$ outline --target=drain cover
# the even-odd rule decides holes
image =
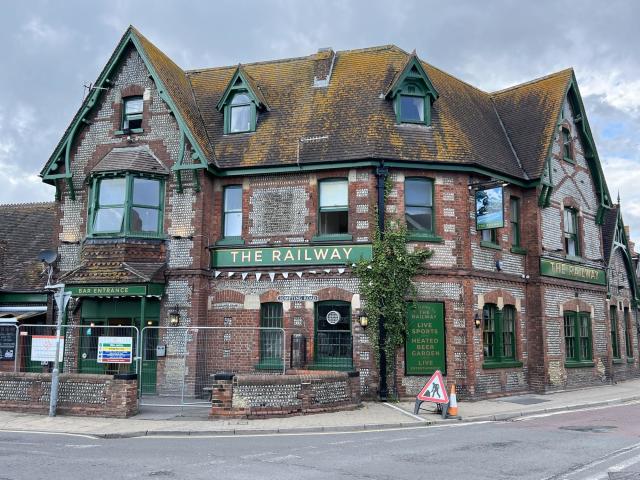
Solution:
[[[589,433],[606,433],[618,427],[615,426],[592,425],[586,425],[582,426],[565,426],[559,427],[560,429],[580,432]]]

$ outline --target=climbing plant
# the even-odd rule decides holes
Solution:
[[[394,359],[397,348],[404,344],[407,328],[406,317],[407,303],[416,297],[416,289],[411,280],[424,268],[424,261],[432,255],[432,251],[427,249],[416,249],[410,252],[407,248],[407,228],[391,220],[386,220],[384,235],[376,228],[372,247],[373,251],[372,260],[360,261],[354,268],[354,272],[360,283],[360,291],[369,321],[367,332],[377,360],[379,360],[380,349],[384,348],[388,360]],[[383,316],[386,329],[385,345],[379,345],[379,318]]]

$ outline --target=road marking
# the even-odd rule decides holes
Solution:
[[[0,433],[13,433],[24,434],[47,435],[53,435],[70,436],[75,437],[86,438],[94,440],[99,440],[100,438],[93,435],[72,433],[56,432],[37,431],[21,430],[10,430],[0,429]]]
[[[429,421],[417,415],[411,413],[401,408],[389,403],[386,402],[382,403],[382,404],[398,411],[405,415],[417,420],[423,423]]]
[[[627,468],[640,462],[640,455],[635,455],[629,459],[609,467],[593,476],[585,478],[584,480],[605,480],[609,478],[609,472],[619,472]]]
[[[297,455],[288,454],[288,455],[276,457],[269,459],[265,459],[264,462],[271,463],[281,462],[286,461],[298,459],[302,459],[302,457]]]
[[[564,410],[553,412],[549,412],[512,418],[511,421],[518,422],[527,421],[539,418],[543,418],[557,415],[568,414],[578,412],[591,411],[605,409],[609,409],[624,406],[636,405],[640,403],[640,401],[635,401],[616,405],[604,405],[593,407],[587,407],[578,409],[568,410]]]

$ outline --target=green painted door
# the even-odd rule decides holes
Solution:
[[[353,367],[352,354],[351,313],[351,306],[349,302],[335,301],[324,301],[316,303],[315,326],[315,343],[314,368],[320,369],[341,370],[351,369]]]
[[[79,347],[78,356],[78,372],[90,374],[105,374],[106,364],[97,363],[98,343],[98,337],[106,335],[105,320],[83,320],[83,324],[80,329]]]

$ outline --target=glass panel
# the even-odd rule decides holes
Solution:
[[[125,115],[136,114],[141,114],[143,111],[143,101],[142,97],[131,97],[133,98],[128,98],[124,100],[125,110]]]
[[[156,233],[158,230],[159,210],[150,208],[133,207],[131,211],[130,228],[132,232],[152,232]]]
[[[125,202],[126,178],[115,178],[113,179],[102,179],[99,184],[99,206],[110,205],[123,205]]]
[[[580,360],[587,360],[591,358],[590,351],[590,326],[589,317],[585,315],[580,315],[579,319],[580,335]]]
[[[502,327],[503,345],[503,358],[514,358],[515,324],[515,310],[511,307],[505,307],[503,313],[503,323]]]
[[[238,93],[233,96],[231,103],[229,104],[233,105],[246,104],[251,102],[251,99],[248,94],[244,93]]]
[[[564,229],[566,233],[572,234],[576,234],[575,227],[575,214],[573,210],[569,209],[564,209]]]
[[[250,108],[252,107],[248,106],[238,106],[230,107],[230,120],[229,124],[230,132],[245,132],[251,130],[250,117]]]
[[[352,357],[351,320],[351,310],[349,304],[319,303],[316,310],[317,314],[316,323],[317,332],[316,343],[316,359],[322,362],[331,361],[337,365],[342,366],[350,366]]]
[[[497,239],[496,230],[494,229],[486,229],[481,231],[481,235],[482,241],[484,241],[492,243],[497,243]]]
[[[617,315],[617,308],[614,306],[610,306],[610,323],[612,351],[613,358],[620,358],[620,352],[618,338],[618,330],[617,326],[618,322]]]
[[[510,212],[511,222],[517,223],[519,219],[519,200],[515,198],[511,198],[510,203]]]
[[[260,330],[260,357],[261,361],[273,360],[277,360],[273,367],[280,367],[281,363],[283,349],[282,338],[282,332],[271,330]],[[282,304],[278,303],[266,303],[261,305],[261,318],[260,327],[281,328],[283,324]]]
[[[565,240],[566,248],[566,252],[568,255],[577,256],[576,242],[574,237],[567,237]]]
[[[225,213],[224,218],[224,237],[240,237],[242,234],[242,212],[234,212],[232,213]]]
[[[93,226],[93,231],[97,233],[106,232],[121,232],[122,230],[124,215],[124,208],[100,208],[96,213]]]
[[[424,122],[424,97],[410,96],[401,95],[400,101],[401,121],[406,122]]]
[[[320,224],[319,226],[320,234],[344,234],[348,233],[348,213],[345,209],[344,211],[338,211],[320,212]]]
[[[432,231],[432,207],[419,207],[407,206],[405,214],[406,223],[408,231]]]
[[[160,182],[157,180],[141,178],[133,178],[133,203],[137,205],[158,206],[160,205]]]
[[[633,349],[631,333],[632,331],[632,326],[630,320],[629,309],[625,307],[624,312],[624,320],[625,332],[626,354],[627,357],[633,357]]]
[[[485,358],[493,358],[495,355],[495,307],[491,306],[485,306],[483,310],[483,340],[484,354]]]
[[[565,350],[565,355],[567,359],[575,359],[575,346],[574,323],[574,315],[566,315],[564,319]]]
[[[225,212],[236,212],[242,210],[242,187],[228,187],[225,189],[224,208]]]
[[[427,180],[413,179],[405,181],[405,204],[415,206],[432,206],[432,182]]]
[[[348,207],[348,181],[325,181],[320,183],[319,193],[320,191],[320,208],[344,207]]]

